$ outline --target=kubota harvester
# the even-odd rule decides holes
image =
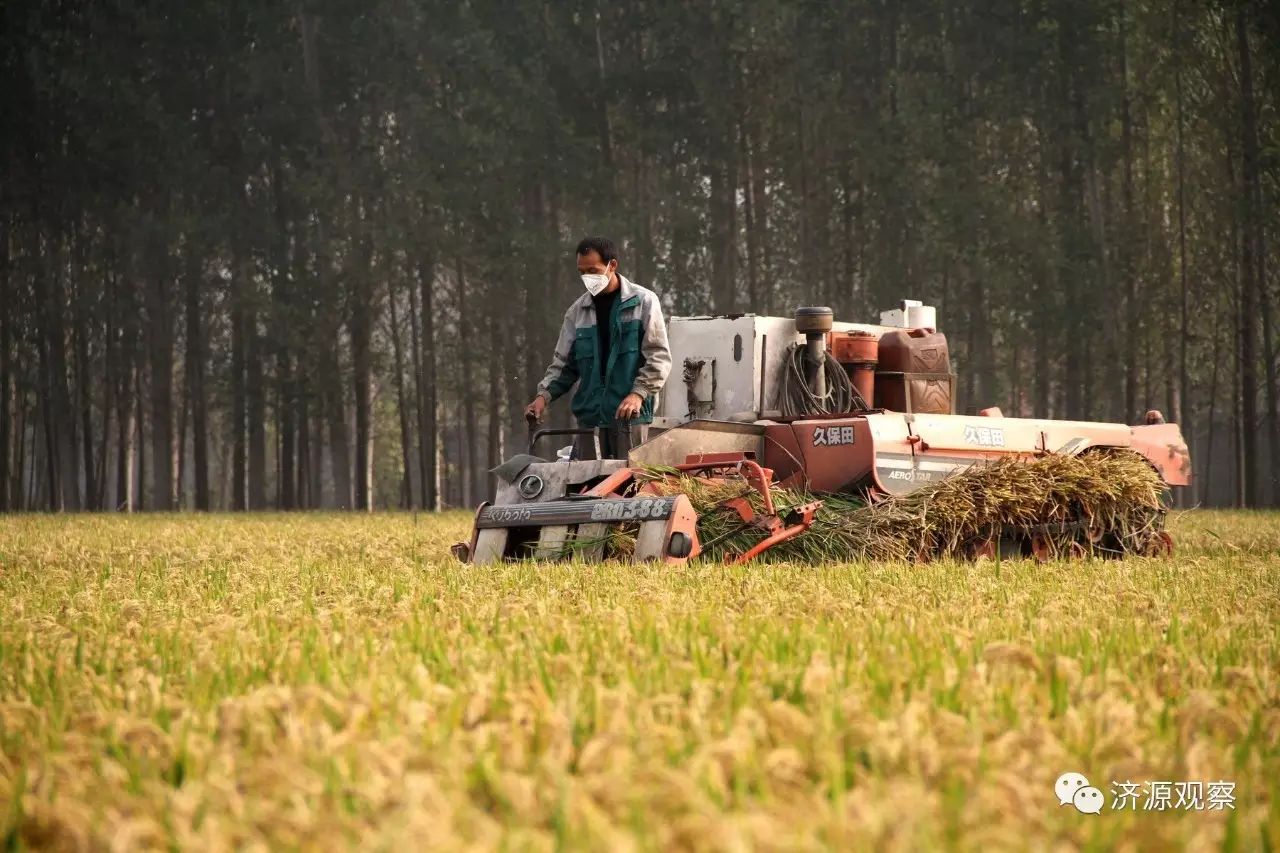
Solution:
[[[661,487],[661,477],[696,477],[739,482],[757,495],[730,508],[759,533],[755,546],[729,556],[736,561],[751,560],[810,527],[825,495],[857,494],[872,503],[898,498],[979,465],[1002,459],[1030,461],[1052,454],[1125,453],[1141,455],[1168,488],[1190,484],[1190,455],[1179,428],[1151,410],[1142,425],[1005,417],[994,407],[969,415],[955,414],[955,384],[945,336],[937,330],[934,308],[906,300],[899,308],[882,313],[880,325],[835,322],[829,308],[799,308],[792,319],[750,315],[673,318],[667,326],[675,369],[656,407],[651,436],[624,460],[573,460],[544,461],[533,455],[541,441],[581,430],[535,431],[529,452],[495,469],[500,481],[494,502],[479,507],[470,541],[454,546],[457,557],[478,564],[510,559],[610,556],[610,533],[624,526],[635,539],[631,558],[680,564],[701,554],[697,512],[688,497]],[[778,512],[770,496],[776,488],[806,492],[813,500]],[[1035,538],[1021,534],[1023,541],[991,540],[990,548],[1009,546],[1038,555]],[[1169,550],[1169,536],[1158,528],[1146,551]]]

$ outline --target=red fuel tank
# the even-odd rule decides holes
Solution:
[[[923,329],[902,329],[887,332],[880,337],[878,349],[878,371],[908,373],[950,373],[948,344],[944,334]]]
[[[887,332],[879,340],[879,362],[876,373],[875,386],[876,406],[893,411],[913,413],[954,414],[954,376],[950,371],[948,344],[944,334],[926,329],[901,329]]]

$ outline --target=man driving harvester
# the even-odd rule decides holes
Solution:
[[[579,427],[596,429],[601,458],[625,459],[633,446],[644,441],[653,416],[654,399],[663,386],[671,368],[671,356],[660,301],[655,293],[619,275],[616,247],[606,238],[585,238],[576,250],[578,271],[587,292],[568,308],[548,371],[524,414],[532,422],[540,421],[548,404],[577,384],[571,407]],[[575,458],[590,459],[597,457],[594,436],[579,436],[575,441]]]

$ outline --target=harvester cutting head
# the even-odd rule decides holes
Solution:
[[[906,301],[900,310],[881,315],[885,327],[832,322],[829,309],[802,309],[793,321],[752,316],[672,319],[669,329],[673,358],[684,366],[685,393],[668,388],[659,404],[651,439],[633,449],[627,460],[541,462],[519,459],[502,467],[495,501],[479,508],[471,541],[454,547],[458,557],[478,564],[506,559],[619,556],[634,540],[633,559],[682,564],[717,543],[699,540],[699,517],[693,502],[672,485],[691,476],[716,484],[715,517],[736,519],[737,529],[754,531],[753,545],[726,554],[733,561],[747,561],[809,530],[822,503],[790,501],[788,510],[778,511],[774,494],[855,496],[870,504],[900,500],[977,466],[1099,453],[1144,459],[1165,487],[1190,484],[1190,458],[1179,428],[1152,411],[1141,425],[1005,417],[994,407],[970,416],[957,415],[945,338],[935,330],[933,309]],[[1032,518],[1018,532],[1024,553],[1045,556],[1030,528],[1073,523],[1069,508],[1050,507],[1042,525]],[[544,436],[591,430],[543,430],[532,441]],[[1168,544],[1168,536],[1158,529],[1158,541]]]
[[[634,560],[680,565],[702,553],[697,527],[698,517],[687,495],[671,492],[669,483],[683,477],[696,477],[727,486],[738,486],[738,494],[725,498],[724,505],[739,515],[742,527],[761,531],[761,542],[743,553],[732,555],[732,562],[744,562],[807,529],[822,502],[813,502],[780,515],[773,506],[771,490],[772,473],[742,454],[695,454],[666,472],[629,467],[623,460],[549,462],[531,461],[524,465],[508,467],[492,504],[482,504],[476,514],[471,542],[454,545],[454,554],[465,562],[484,563],[526,558],[547,560],[577,558],[595,560],[618,555],[618,544],[627,549]],[[539,437],[587,432],[591,430],[540,430],[531,438],[530,459]]]

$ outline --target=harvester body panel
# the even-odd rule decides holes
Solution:
[[[1033,458],[1049,453],[1077,454],[1091,448],[1131,449],[1144,455],[1170,487],[1189,483],[1189,457],[1178,426],[1170,424],[1131,427],[1118,424],[976,416],[920,415],[887,412],[808,420],[766,426],[762,460],[776,472],[781,485],[801,487],[816,493],[842,493],[865,490],[886,495],[903,495],[975,465],[1011,456]]]

